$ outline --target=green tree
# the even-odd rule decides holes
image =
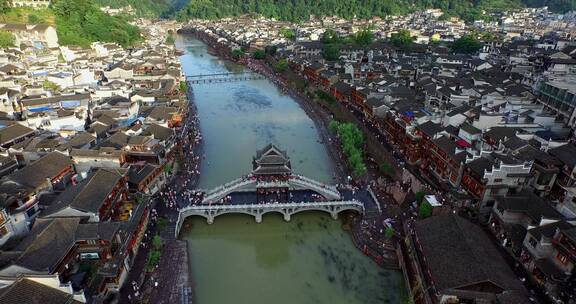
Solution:
[[[331,130],[336,132],[340,140],[343,152],[347,156],[348,164],[352,170],[352,174],[357,177],[364,175],[367,171],[367,168],[363,161],[363,153],[364,137],[361,131],[357,127],[357,126],[351,123],[341,123],[337,121],[332,121],[329,126]]]
[[[175,43],[175,39],[173,35],[171,34],[169,34],[166,39],[165,44],[170,45],[174,45]]]
[[[394,173],[394,168],[389,162],[385,162],[380,164],[379,169],[380,173],[385,175],[392,176]]]
[[[431,216],[432,215],[433,207],[427,202],[425,201],[421,203],[419,209],[419,217],[422,218],[427,218]]]
[[[264,59],[266,58],[266,54],[264,50],[255,50],[252,54],[252,58],[259,60]]]
[[[340,46],[336,44],[326,44],[323,49],[322,54],[323,58],[329,61],[331,61],[338,60],[340,56]]]
[[[385,231],[385,237],[386,239],[390,239],[395,234],[395,230],[391,227],[387,227]]]
[[[236,49],[232,51],[232,54],[231,54],[234,59],[238,59],[242,57],[244,55],[244,51],[243,51],[240,49]]]
[[[188,90],[188,85],[186,81],[180,81],[179,86],[179,91],[183,93],[187,92]]]
[[[65,45],[78,45],[84,47],[89,47],[90,43],[96,41],[117,43],[125,47],[131,47],[142,40],[139,29],[135,26],[131,25],[124,18],[117,16],[111,16],[101,11],[97,5],[92,1],[78,0],[60,0],[53,2],[52,7],[56,21],[56,26],[60,44]]]
[[[55,91],[60,91],[61,87],[56,84],[50,81],[46,80],[43,82],[43,86],[45,89],[49,89]]]
[[[285,38],[291,40],[295,40],[296,38],[296,33],[295,29],[291,28],[284,28],[280,29],[280,34]]]
[[[37,15],[33,14],[29,14],[27,18],[29,24],[36,24],[43,23],[43,19],[42,21]]]
[[[0,48],[5,48],[14,47],[15,45],[15,39],[12,33],[8,32],[4,30],[0,30]]]
[[[336,32],[332,29],[326,29],[321,38],[321,41],[326,44],[338,43],[342,41],[341,40],[337,32]]]
[[[354,39],[355,43],[358,45],[365,47],[371,44],[373,44],[372,43],[374,39],[374,35],[370,29],[363,29],[355,34]]]
[[[10,9],[10,0],[0,0],[0,14],[4,14],[8,12]]]
[[[321,90],[318,90],[314,93],[316,93],[316,97],[326,102],[331,105],[336,103],[337,101],[332,95]],[[337,121],[332,121],[335,122]]]
[[[465,35],[455,41],[454,42],[451,47],[452,50],[457,53],[470,54],[474,53],[481,49],[482,48],[482,44],[475,36],[471,35]]]
[[[412,44],[416,37],[412,37],[410,31],[406,30],[401,30],[396,33],[391,34],[390,42],[395,46],[404,49],[408,49]]]
[[[163,241],[161,237],[159,235],[155,235],[152,240],[152,245],[154,249],[159,250],[161,249],[163,245]]]
[[[275,70],[279,72],[283,72],[287,70],[288,68],[288,64],[287,60],[283,58],[282,60],[281,58],[275,66]]]

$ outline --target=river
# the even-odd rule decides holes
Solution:
[[[266,214],[261,224],[256,224],[253,217],[241,215],[227,215],[216,218],[214,224],[208,226],[205,219],[197,217],[188,218],[179,237],[188,241],[191,274],[196,304],[261,303],[290,304],[339,304],[400,303],[403,288],[400,272],[381,269],[354,247],[348,234],[342,229],[340,221],[334,221],[326,214],[313,212],[298,214],[287,224],[280,215]],[[321,140],[314,123],[291,97],[284,95],[269,80],[253,80],[241,82],[194,85],[194,101],[197,105],[201,131],[204,136],[200,188],[211,188],[251,172],[251,159],[257,150],[272,142],[287,151],[295,172],[328,183],[334,182],[333,164]],[[244,67],[210,55],[205,44],[188,36],[178,36],[177,47],[185,52],[181,59],[185,75],[192,75],[242,71]]]

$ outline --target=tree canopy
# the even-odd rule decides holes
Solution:
[[[266,52],[263,50],[255,50],[252,54],[252,58],[260,60],[261,59],[265,59],[266,57]]]
[[[330,128],[338,134],[344,153],[347,157],[349,166],[352,168],[352,172],[355,177],[361,176],[367,172],[367,168],[363,159],[364,150],[363,152],[364,138],[362,133],[354,123],[343,123],[336,121],[332,121],[330,124]]]
[[[439,8],[450,15],[459,16],[468,21],[486,18],[483,11],[499,11],[518,8],[524,6],[535,7],[548,6],[553,12],[565,12],[574,8],[576,0],[293,0],[289,1],[283,0],[190,0],[176,15],[180,20],[197,19],[213,19],[253,13],[278,19],[298,22],[308,19],[310,15],[323,16],[339,16],[347,19],[358,18],[365,19],[375,16],[385,17],[385,16],[406,14],[413,11],[431,8]],[[109,2],[114,0],[99,0]]]
[[[15,39],[12,33],[2,30],[0,30],[0,48],[4,48],[13,47],[15,46]]]
[[[288,68],[288,64],[287,60],[283,58],[284,59],[280,59],[276,65],[274,66],[275,70],[279,72],[283,72],[287,70]]]
[[[419,217],[422,218],[426,218],[432,216],[433,208],[428,202],[425,201],[421,203],[419,209]]]
[[[374,35],[370,29],[363,29],[355,34],[354,37],[354,41],[357,45],[365,47],[371,44],[373,44],[372,43],[374,39]]]
[[[409,30],[400,30],[400,31],[391,35],[390,42],[395,46],[404,49],[408,49],[412,44],[415,39],[411,34]]]
[[[456,40],[451,46],[451,48],[454,52],[459,53],[469,54],[474,53],[481,49],[482,48],[482,44],[475,36],[471,35],[466,35]]]
[[[292,28],[283,28],[280,30],[280,34],[285,38],[291,40],[295,40],[296,38],[296,30]]]
[[[331,61],[338,60],[340,55],[340,46],[337,44],[326,44],[323,49],[322,54],[323,58],[329,61]]]
[[[65,45],[78,45],[84,47],[88,47],[91,42],[97,41],[118,43],[124,47],[129,47],[142,40],[139,29],[135,26],[130,25],[123,17],[111,16],[101,11],[98,6],[94,2],[83,0],[60,0],[52,4],[52,9],[56,18],[56,23],[60,44]]]

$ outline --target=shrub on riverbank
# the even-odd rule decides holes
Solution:
[[[252,53],[252,58],[254,59],[261,60],[266,58],[266,54],[265,51],[261,50],[257,50]]]
[[[421,203],[419,209],[419,217],[423,219],[427,218],[431,216],[432,216],[433,208],[428,202],[425,201]]]
[[[357,126],[351,123],[343,123],[336,121],[332,121],[330,124],[330,129],[336,132],[340,140],[344,152],[347,157],[348,163],[352,170],[353,175],[357,177],[361,176],[367,172],[367,168],[364,163],[363,156],[364,152],[363,148],[364,142],[364,137],[361,131],[357,127]]]
[[[393,165],[388,162],[385,162],[380,164],[379,169],[380,173],[389,176],[393,176],[395,172]]]
[[[326,102],[331,105],[336,103],[336,100],[332,95],[321,90],[317,90],[315,93],[318,98]]]
[[[153,271],[154,267],[158,264],[161,258],[162,254],[163,241],[161,237],[159,235],[155,235],[152,239],[151,250],[148,257],[147,266],[147,271]]]

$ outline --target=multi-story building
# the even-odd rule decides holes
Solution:
[[[549,202],[528,191],[521,192],[523,193],[496,198],[488,223],[490,229],[503,246],[508,249],[516,256],[520,256],[522,246],[527,230],[534,227],[538,227],[563,220],[564,216],[557,211]]]
[[[531,177],[532,162],[518,160],[510,156],[494,152],[487,152],[471,158],[467,158],[461,184],[462,188],[475,197],[476,197],[479,203],[478,207],[481,212],[485,214],[489,212],[494,204],[494,201],[496,197],[519,192],[526,187]]]
[[[572,76],[554,77],[552,76],[547,79],[541,81],[537,87],[537,91],[539,96],[539,101],[547,107],[557,113],[559,117],[563,119],[569,126],[576,126],[576,78]]]
[[[0,207],[2,214],[2,218],[0,226],[0,246],[8,241],[11,237],[22,235],[28,232],[39,212],[38,202],[41,195],[51,192],[55,189],[61,189],[70,182],[72,177],[75,173],[71,159],[67,156],[58,152],[53,152],[41,158],[35,162],[5,177],[0,180]]]
[[[524,240],[520,259],[522,263],[531,275],[533,279],[555,297],[559,296],[561,286],[568,283],[573,278],[576,261],[576,226],[566,221],[559,221],[545,225],[529,229]]]

